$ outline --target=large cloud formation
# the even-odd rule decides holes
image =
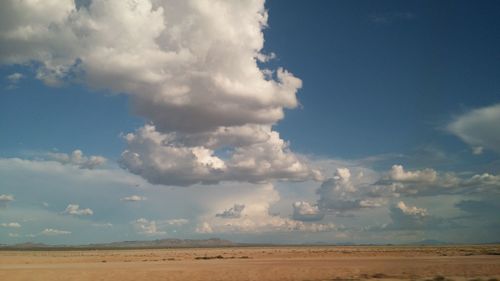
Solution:
[[[287,143],[270,127],[284,117],[284,108],[295,108],[298,104],[296,93],[301,86],[301,80],[282,68],[272,70],[259,68],[258,61],[265,61],[271,57],[261,53],[264,42],[262,30],[267,25],[267,15],[263,0],[236,1],[104,0],[93,0],[87,5],[68,0],[46,1],[42,5],[32,1],[9,1],[3,2],[0,14],[0,64],[34,64],[37,78],[49,85],[58,85],[69,82],[81,82],[93,88],[131,95],[133,111],[147,119],[152,123],[125,137],[129,147],[123,154],[122,166],[154,183],[173,185],[188,185],[196,183],[211,183],[227,180],[262,182],[272,179],[304,180],[319,177],[317,173],[288,149]]]
[[[459,224],[457,224],[453,218],[446,219],[429,214],[428,210],[424,208],[420,208],[416,206],[408,206],[404,201],[400,201],[389,209],[390,213],[391,222],[380,227],[375,227],[371,230],[404,230],[425,231],[441,229],[455,229],[464,227]]]
[[[379,207],[383,204],[381,198],[371,196],[368,189],[366,187],[362,187],[357,184],[358,179],[353,179],[350,170],[347,168],[338,168],[334,176],[323,182],[316,192],[319,196],[318,205],[323,211],[331,211],[340,213],[348,211],[358,210],[364,208],[370,208]]]
[[[240,202],[220,209],[215,205],[216,209],[208,211],[203,215],[199,217],[199,224],[195,231],[199,233],[252,233],[275,232],[325,232],[337,230],[337,226],[332,223],[314,223],[312,219],[300,221],[279,215],[271,213],[271,206],[280,200],[280,195],[271,183],[270,184],[256,185],[254,190],[249,194],[239,197]],[[227,202],[229,198],[225,198],[221,201]]]
[[[257,183],[272,179],[301,180],[320,178],[320,174],[308,166],[306,161],[290,151],[286,142],[282,140],[277,132],[271,130],[270,125],[266,128],[260,127],[256,129],[250,126],[242,126],[235,128],[220,128],[216,131],[212,132],[208,142],[197,140],[195,144],[185,145],[186,140],[177,133],[164,134],[159,132],[152,126],[146,125],[133,134],[129,134],[125,136],[129,148],[122,153],[121,165],[134,173],[142,176],[152,183],[158,184],[187,185],[198,183],[213,184],[223,180],[244,181]],[[218,156],[212,146],[219,148],[230,149],[229,156]],[[197,136],[189,134],[187,142],[192,143]],[[242,130],[250,131],[248,135],[240,131]],[[256,137],[259,133],[263,138]]]
[[[452,172],[440,173],[430,168],[412,171],[407,171],[400,165],[393,165],[390,171],[378,181],[371,186],[371,194],[374,196],[390,196],[394,197],[407,196],[429,196],[447,194],[494,194],[498,193],[500,185],[500,176],[487,173],[473,175],[469,177],[464,177]]]
[[[429,215],[427,210],[423,208],[419,208],[415,206],[410,206],[406,205],[403,201],[399,201],[398,204],[390,209],[390,214],[392,222],[389,226],[390,228],[413,229],[415,228],[418,229],[422,228],[428,219]]]
[[[419,197],[427,197],[439,195],[484,196],[498,196],[500,189],[500,175],[485,173],[470,176],[457,174],[452,172],[439,172],[430,168],[418,170],[407,170],[401,165],[393,165],[389,171],[380,174],[378,179],[370,177],[365,180],[363,172],[353,176],[349,168],[338,168],[332,177],[324,180],[316,191],[318,198],[315,204],[299,201],[293,204],[293,218],[300,221],[315,220],[321,220],[326,215],[332,214],[339,215],[345,213],[386,206],[388,202],[398,198]],[[402,203],[391,209],[391,214],[398,216],[399,211],[407,215],[410,209],[405,209],[405,205]],[[432,220],[435,224],[438,221]]]

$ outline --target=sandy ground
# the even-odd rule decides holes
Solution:
[[[241,248],[179,249],[125,250],[48,251],[0,251],[0,280],[14,281],[19,280],[118,280],[122,281],[133,280],[187,280],[191,281],[204,280],[236,281],[241,280],[310,280],[425,280],[430,279],[439,280],[438,275],[455,280],[470,280],[476,278],[500,280],[500,245],[485,246],[424,247],[404,247],[388,246],[366,247],[362,246],[348,247],[329,246],[307,247],[263,247]]]

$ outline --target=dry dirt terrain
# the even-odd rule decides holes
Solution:
[[[62,280],[66,281],[75,280],[145,280],[149,281],[162,280],[217,280],[221,281],[256,280],[262,281],[271,280],[434,280],[500,280],[500,245],[482,245],[480,246],[449,246],[443,247],[425,246],[421,247],[383,246],[369,246],[265,247],[174,249],[114,250],[54,251],[0,251],[0,280]]]

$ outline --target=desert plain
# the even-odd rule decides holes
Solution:
[[[116,280],[122,281],[187,280],[191,281],[202,280],[234,281],[245,280],[295,280],[299,281],[332,280],[476,280],[500,280],[500,245],[460,246],[305,246],[200,248],[164,249],[72,250],[0,251],[0,280],[16,281],[21,280],[62,280],[66,281],[89,280]]]

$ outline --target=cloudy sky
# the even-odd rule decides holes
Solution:
[[[0,6],[0,243],[9,244],[31,241],[55,244],[68,244],[168,238],[224,238],[242,242],[309,243],[406,243],[429,239],[463,243],[500,241],[500,49],[498,1],[281,1],[65,0],[28,1],[6,0]]]

